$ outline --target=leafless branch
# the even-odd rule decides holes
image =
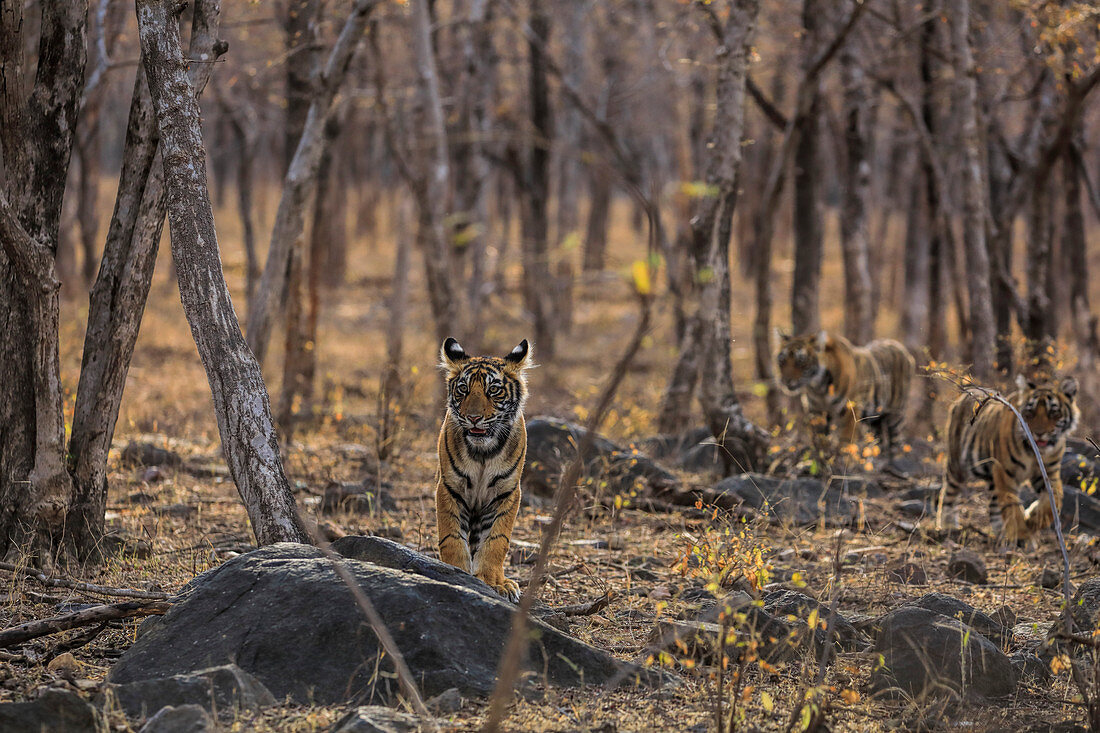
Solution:
[[[97,606],[45,619],[32,621],[0,631],[0,648],[7,648],[33,639],[79,627],[103,623],[111,620],[165,614],[172,604],[165,601],[128,601],[115,604]]]

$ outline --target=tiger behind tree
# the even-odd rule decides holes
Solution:
[[[1051,523],[1053,516],[1037,458],[1017,418],[1007,406],[980,393],[964,393],[950,406],[947,433],[947,464],[937,512],[937,525],[941,525],[943,500],[949,489],[956,492],[969,481],[982,480],[992,492],[989,503],[991,521],[1006,542],[1026,540]],[[1076,427],[1079,415],[1075,400],[1078,387],[1076,378],[1069,376],[1057,382],[1028,382],[1021,378],[1017,379],[1017,390],[1006,398],[1021,414],[1035,438],[1055,498],[1057,511],[1061,510],[1063,490],[1060,468],[1067,437]],[[1030,483],[1040,496],[1025,510],[1017,493],[1024,483]]]
[[[824,417],[822,429],[827,431],[834,422],[839,422],[839,437],[843,444],[854,444],[857,434],[857,422],[864,422],[877,429],[884,453],[891,464],[894,460],[900,431],[904,422],[911,382],[915,371],[915,359],[901,343],[890,339],[876,340],[864,347],[854,346],[842,336],[821,331],[817,334],[802,336],[780,335],[782,343],[776,357],[780,386],[787,392],[801,395],[808,412]]]
[[[504,564],[521,498],[520,479],[525,461],[526,429],[522,413],[527,396],[525,370],[531,366],[529,345],[526,338],[505,357],[469,357],[455,339],[447,338],[441,349],[441,367],[446,374],[447,408],[438,442],[439,470],[436,492],[438,542],[441,560],[477,576],[513,602],[519,599],[518,583],[504,576]]]

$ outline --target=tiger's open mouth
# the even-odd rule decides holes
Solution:
[[[467,434],[473,436],[481,437],[487,435],[487,430],[483,428],[474,428],[472,427],[467,429]]]
[[[1038,447],[1042,448],[1046,447],[1049,443],[1049,441],[1044,439],[1036,439],[1036,443]]]

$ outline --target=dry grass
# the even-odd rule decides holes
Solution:
[[[380,466],[355,448],[374,446],[378,381],[383,363],[384,304],[392,262],[391,235],[379,242],[355,241],[350,259],[349,285],[326,302],[318,349],[320,408],[315,420],[298,431],[286,461],[300,504],[312,512],[328,480],[357,481],[369,470],[394,483],[400,511],[374,517],[339,515],[329,518],[346,533],[381,532],[425,551],[433,552],[435,441],[439,417],[437,353],[417,265],[406,344],[405,379],[409,387],[393,458]],[[583,561],[583,568],[548,585],[545,600],[554,606],[580,602],[611,589],[615,597],[608,610],[574,622],[576,636],[626,659],[643,653],[656,617],[685,610],[677,592],[709,583],[720,562],[753,563],[758,548],[768,583],[799,584],[824,599],[832,577],[830,533],[768,525],[748,526],[625,510],[614,514],[586,510],[570,520],[551,564],[559,569]],[[846,550],[879,547],[844,567],[842,611],[875,614],[933,589],[951,594],[988,613],[1005,604],[1024,621],[1050,622],[1059,608],[1058,594],[1034,587],[1041,567],[1058,567],[1050,539],[1031,552],[1001,554],[978,532],[965,530],[952,542],[937,542],[902,522],[892,501],[865,505],[862,526],[844,537]],[[112,458],[108,520],[110,531],[150,544],[149,557],[117,557],[86,573],[87,580],[109,585],[176,590],[196,574],[220,563],[251,542],[246,517],[231,483],[171,472],[152,484],[142,480],[141,471],[123,470]],[[172,282],[167,257],[162,257],[133,361],[115,439],[116,452],[132,440],[153,440],[192,458],[218,460],[219,446],[209,391]],[[560,359],[532,372],[529,414],[578,418],[591,402],[611,358],[624,344],[636,316],[623,272],[642,252],[644,239],[630,229],[626,210],[616,210],[609,275],[579,289],[574,333],[563,343]],[[713,668],[684,669],[683,685],[653,692],[536,689],[513,707],[506,727],[516,730],[713,730]],[[30,644],[24,658],[0,666],[0,702],[32,697],[44,683],[91,688],[106,675],[113,658],[133,640],[136,624],[115,627],[75,653],[80,667],[71,674],[52,673],[43,665],[57,639]],[[675,351],[667,312],[622,388],[605,430],[622,442],[653,434],[653,418]],[[888,730],[916,714],[916,707],[867,699],[862,693],[873,662],[870,655],[844,654],[826,676],[831,706],[828,721],[833,730]],[[1049,687],[1021,683],[1016,699],[998,707],[962,710],[959,717],[973,729],[1018,728],[1028,719],[1055,721],[1080,717],[1065,674]],[[765,730],[783,730],[802,684],[814,678],[812,659],[770,673],[750,671],[740,706],[749,724]],[[57,603],[88,601],[86,596],[45,590],[3,575],[8,586],[0,591],[0,621],[4,626],[55,613]],[[762,401],[751,396],[751,288],[735,283],[734,357],[750,416],[761,417]],[[234,722],[233,730],[321,730],[333,723],[341,710],[285,706]],[[506,349],[528,334],[515,289],[491,301],[496,317],[471,349]],[[74,393],[87,308],[83,298],[65,305],[61,352],[65,382]],[[984,554],[995,585],[974,588],[948,580],[944,568],[955,542]],[[221,209],[217,217],[227,275],[239,309],[243,309],[243,258],[235,214]],[[822,292],[825,323],[839,326],[842,280],[832,226]],[[886,578],[886,562],[905,558],[926,567],[930,585],[909,588]],[[1074,571],[1079,577],[1093,573],[1095,547],[1086,537],[1071,546]],[[691,571],[675,567],[709,532],[715,559]],[[785,323],[790,262],[782,258],[776,267],[777,323]],[[657,557],[658,580],[633,581],[625,561],[640,556]],[[455,730],[475,730],[486,708],[475,700],[449,719]],[[515,532],[518,540],[538,541],[539,511],[523,509]],[[983,498],[963,508],[962,527],[986,527]],[[175,503],[195,508],[186,519],[163,515],[157,510]],[[281,355],[276,347],[268,367],[269,384],[277,389]],[[587,538],[610,539],[613,549],[595,549],[570,542]],[[889,334],[896,319],[889,308],[879,318],[879,333]],[[263,221],[270,222],[275,197],[267,194]],[[129,500],[138,491],[154,497],[148,506]],[[511,573],[523,579],[530,566],[512,566]],[[862,694],[843,703],[839,695],[846,689]],[[519,282],[518,264],[507,271],[512,284]],[[774,700],[774,711],[766,711],[762,690]],[[125,730],[125,721],[116,716],[111,725]]]

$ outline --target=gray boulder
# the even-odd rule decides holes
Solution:
[[[139,680],[121,684],[108,684],[102,694],[104,698],[109,697],[132,719],[142,719],[168,706],[199,706],[216,714],[233,714],[239,711],[253,711],[277,703],[270,691],[257,679],[233,663],[182,674]]]
[[[123,684],[184,673],[232,661],[261,681],[279,699],[289,696],[294,702],[326,704],[349,701],[388,702],[398,692],[392,666],[350,592],[318,548],[281,542],[238,557],[192,581],[185,597],[154,626],[146,630],[111,670],[110,683]],[[384,621],[426,698],[455,687],[467,697],[488,695],[494,687],[497,666],[511,626],[513,607],[493,594],[426,576],[351,559],[343,561]],[[558,685],[603,684],[613,677],[657,683],[661,677],[618,660],[535,619],[525,666]]]
[[[138,733],[212,733],[217,730],[216,723],[201,705],[188,704],[177,706],[166,706],[149,719]]]
[[[65,690],[47,689],[35,700],[26,702],[0,704],[0,733],[26,733],[32,731],[65,731],[65,733],[94,733],[97,729],[96,714],[93,708],[77,694]]]
[[[1016,686],[1016,672],[1009,658],[989,640],[960,621],[918,606],[902,606],[879,620],[879,630],[874,650],[883,656],[884,665],[871,673],[871,684],[876,691],[885,692],[898,689],[919,700],[942,696],[978,699],[997,698],[1012,694]]]
[[[822,521],[828,526],[847,525],[853,521],[856,511],[856,498],[881,496],[882,491],[878,485],[865,479],[852,477],[836,477],[827,483],[814,478],[787,478],[750,473],[725,478],[715,486],[712,502],[724,507],[741,504],[775,520],[789,522],[797,526],[813,526]]]
[[[781,619],[787,616],[793,616],[805,621],[815,609],[819,618],[822,622],[828,623],[831,610],[828,606],[805,594],[793,590],[779,589],[764,595],[764,610]],[[850,652],[865,651],[870,645],[869,640],[839,612],[833,624],[837,646],[843,651]]]
[[[527,454],[522,483],[524,492],[544,498],[552,498],[567,467],[575,457],[587,431],[582,427],[556,418],[540,417],[527,421]],[[634,489],[657,494],[679,488],[680,482],[675,476],[638,450],[623,448],[601,436],[595,436],[593,443],[593,449],[585,464],[584,477],[595,482],[608,482],[600,491],[606,494],[627,493]]]
[[[908,604],[923,608],[957,620],[981,634],[988,639],[1002,645],[1008,644],[1011,640],[1011,630],[1006,628],[986,614],[960,600],[942,593],[929,593]]]

